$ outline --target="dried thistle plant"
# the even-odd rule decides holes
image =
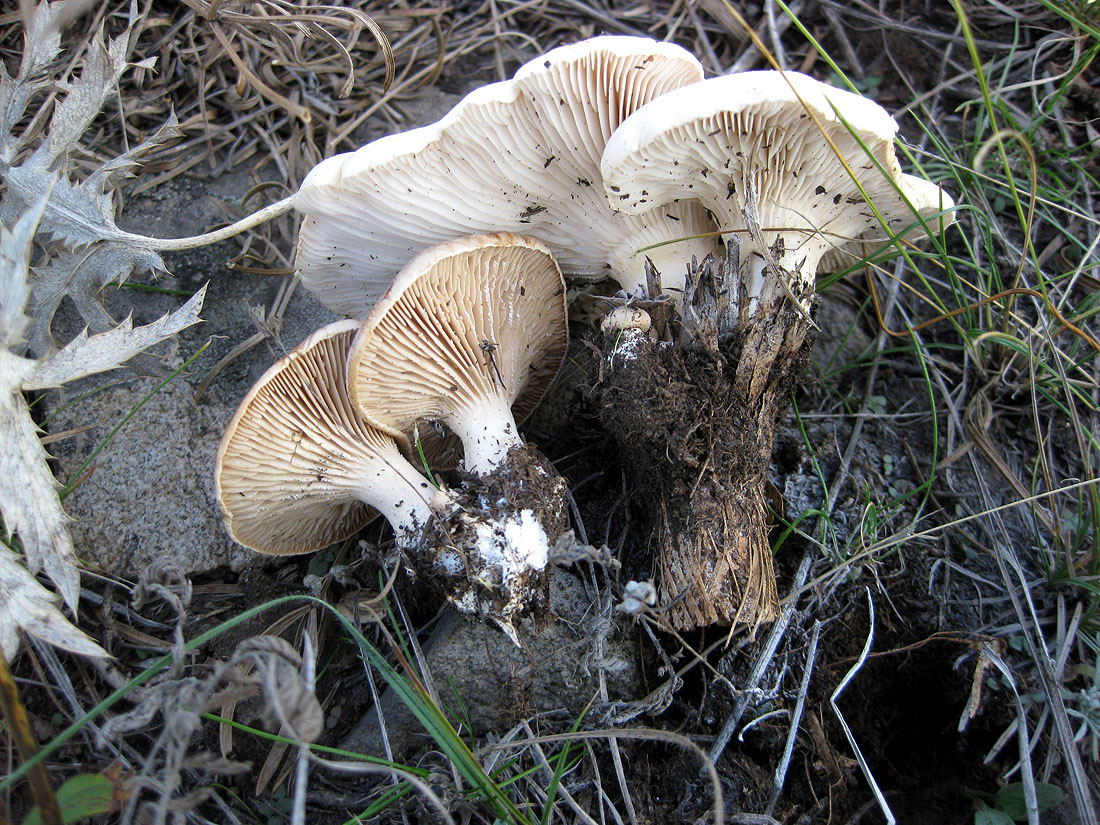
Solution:
[[[103,333],[117,324],[104,307],[98,293],[112,280],[123,282],[135,271],[164,270],[164,264],[150,244],[116,227],[113,184],[132,173],[144,152],[178,134],[172,117],[143,143],[105,163],[80,182],[70,179],[70,155],[82,148],[80,140],[111,94],[127,64],[129,29],[108,42],[99,34],[89,42],[79,77],[59,83],[49,70],[61,52],[61,7],[42,3],[36,8],[26,30],[26,45],[19,73],[13,79],[0,69],[0,172],[8,188],[0,207],[0,218],[9,225],[48,191],[37,227],[39,238],[53,241],[53,255],[37,269],[28,304],[30,319],[28,342],[32,353],[43,357],[57,349],[49,331],[53,316],[64,297],[69,296],[92,333]],[[45,137],[38,137],[34,125],[41,121],[57,85],[67,92],[55,102]],[[20,129],[33,104],[39,104],[28,126]]]
[[[27,567],[8,548],[0,548],[0,646],[10,660],[18,648],[18,629],[66,649],[89,655],[106,655],[100,647],[66,620],[56,605],[57,598],[38,583],[30,572],[44,571],[55,584],[68,608],[76,615],[79,592],[79,566],[57,490],[58,486],[47,464],[48,455],[42,445],[23,392],[57,387],[82,377],[117,368],[138,353],[198,322],[205,291],[204,287],[181,308],[151,324],[135,329],[129,319],[111,330],[89,337],[86,329],[57,354],[39,359],[25,357],[25,332],[31,321],[23,312],[31,292],[28,264],[31,242],[45,208],[47,194],[16,222],[12,230],[0,226],[0,385],[0,510],[6,535],[18,534]]]
[[[57,646],[88,655],[105,656],[104,650],[66,620],[57,605],[58,598],[41,586],[31,573],[45,572],[75,617],[79,598],[79,566],[53,476],[23,392],[57,387],[86,376],[116,368],[153,345],[198,322],[205,288],[174,313],[136,330],[128,320],[118,325],[102,306],[98,293],[110,280],[124,281],[137,268],[163,268],[153,247],[116,228],[111,184],[131,170],[144,150],[173,133],[175,123],[169,122],[145,143],[103,164],[83,181],[75,182],[68,177],[69,158],[126,67],[127,34],[107,42],[97,35],[88,46],[79,78],[63,83],[50,76],[49,69],[59,55],[65,5],[42,2],[27,21],[26,45],[19,73],[13,79],[0,65],[0,172],[8,188],[0,205],[0,437],[0,510],[9,547],[0,549],[0,645],[9,659],[17,652],[19,629]],[[69,295],[89,326],[59,352],[50,335],[52,316],[65,295]],[[43,110],[59,86],[66,94],[54,104],[47,135],[32,147]],[[49,241],[47,254],[31,276],[32,241]],[[17,553],[16,534],[23,553],[22,564]],[[41,106],[27,122],[33,103]],[[28,346],[39,358],[27,357]]]

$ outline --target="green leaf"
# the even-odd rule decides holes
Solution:
[[[1019,822],[1028,819],[1023,783],[1017,782],[1002,786],[995,794],[995,804],[998,809]],[[1045,783],[1036,783],[1035,787],[1037,800],[1038,810],[1042,812],[1056,806],[1062,801],[1063,791],[1057,786]]]
[[[114,783],[102,774],[82,774],[70,778],[58,790],[56,794],[65,825],[95,815],[108,813],[112,810],[114,799]],[[24,818],[23,825],[41,825],[41,818],[38,805]]]
[[[983,804],[975,813],[974,818],[974,825],[1014,825],[1013,819],[1003,812]]]

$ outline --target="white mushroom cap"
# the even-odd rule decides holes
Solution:
[[[400,539],[408,538],[432,516],[431,503],[440,504],[439,494],[403,456],[393,438],[366,423],[347,398],[345,368],[348,349],[359,327],[356,321],[340,321],[321,328],[270,368],[247,394],[224,432],[216,460],[215,477],[219,503],[228,531],[238,543],[261,552],[280,555],[311,552],[355,534],[380,512],[390,521]]]
[[[644,292],[643,258],[648,254],[669,286],[681,285],[692,253],[701,258],[716,247],[713,239],[682,240],[714,229],[699,203],[669,203],[645,217],[627,216],[612,209],[604,198],[599,173],[599,160],[609,136],[632,111],[666,92],[703,79],[700,63],[681,47],[644,38],[603,36],[553,50],[521,67],[512,80],[478,88],[434,125],[381,138],[353,152],[326,159],[309,173],[294,201],[304,215],[295,262],[304,283],[331,310],[359,318],[381,296],[393,274],[427,246],[471,233],[509,231],[536,237],[548,246],[567,275],[614,277],[630,292]],[[677,241],[639,255],[640,248],[667,241]]]
[[[349,395],[358,410],[372,425],[400,437],[422,419],[442,421],[463,439],[466,470],[483,476],[499,466],[510,449],[521,444],[515,424],[534,408],[557,373],[565,353],[568,336],[563,276],[548,251],[538,241],[506,233],[461,238],[433,247],[417,256],[401,271],[365,321],[353,343],[348,358]]]
[[[807,307],[818,261],[829,249],[854,240],[882,240],[916,222],[913,210],[927,218],[953,206],[953,201],[938,186],[918,177],[902,174],[892,145],[898,126],[885,110],[869,99],[830,87],[802,74],[764,71],[722,76],[659,97],[631,115],[609,139],[600,165],[609,202],[623,211],[638,215],[677,198],[698,198],[712,211],[723,231],[736,231],[757,260],[751,296],[759,295],[762,284],[760,252],[747,233],[743,209],[753,208],[767,248],[782,240],[777,262],[797,275],[793,290]],[[840,159],[826,141],[810,112],[815,116],[886,222],[885,230]],[[919,225],[911,237],[925,234]]]
[[[651,317],[646,311],[628,304],[613,309],[601,320],[601,331],[605,334],[612,334],[621,330],[637,330],[644,333],[649,331],[652,325]]]

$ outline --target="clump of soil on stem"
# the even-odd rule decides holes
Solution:
[[[449,599],[466,612],[480,611],[505,624],[522,615],[533,615],[537,621],[546,621],[550,565],[546,553],[568,526],[565,502],[566,482],[533,445],[513,448],[499,467],[486,476],[462,475],[456,506],[449,516],[428,526],[420,543],[424,551],[414,553],[419,574],[441,587]]]

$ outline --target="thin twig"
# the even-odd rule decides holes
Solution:
[[[732,710],[715,740],[708,754],[710,762],[717,764],[730,740],[751,700],[755,691],[769,668],[794,613],[796,600],[790,598],[783,606],[780,616],[773,626],[743,686]],[[792,593],[798,592],[804,584],[809,572],[811,559],[808,553],[803,558],[796,573],[791,589]]]
[[[776,770],[773,787],[765,813],[770,816],[775,810],[782,792],[804,709],[809,686],[816,658],[821,626],[820,620],[815,620],[806,656],[803,677],[800,683],[798,697],[792,716],[790,726],[783,753]]]

